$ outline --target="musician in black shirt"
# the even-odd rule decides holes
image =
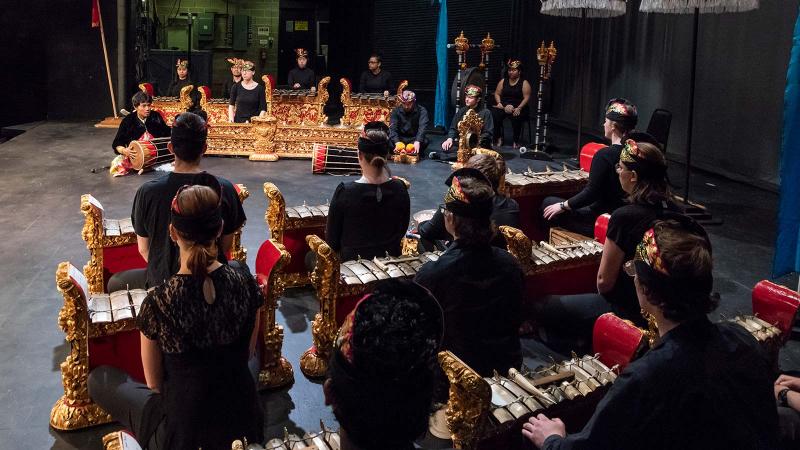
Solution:
[[[418,104],[416,100],[416,96],[413,91],[405,90],[399,97],[400,104],[393,109],[390,115],[390,124],[389,133],[390,143],[397,152],[401,143],[404,150],[408,144],[413,144],[414,148],[413,154],[422,155],[428,144],[428,140],[425,136],[425,132],[429,122],[429,116],[427,110],[423,106]]]
[[[497,85],[494,95],[496,104],[491,109],[495,130],[495,138],[499,148],[504,137],[503,122],[507,117],[511,122],[513,131],[513,148],[517,149],[522,129],[522,123],[528,119],[523,113],[529,101],[531,93],[531,87],[527,80],[521,78],[521,61],[514,59],[510,59],[507,64],[507,77],[500,80]]]
[[[143,139],[166,137],[170,136],[170,128],[165,122],[160,113],[152,111],[152,97],[147,93],[143,91],[138,91],[133,95],[131,100],[135,113],[127,115],[121,122],[112,144],[115,153],[128,156],[128,147],[130,142]]]
[[[188,61],[178,58],[176,65],[176,73],[166,92],[166,96],[171,97],[179,97],[183,87],[194,84],[189,76]]]
[[[539,448],[550,450],[583,449],[723,449],[764,450],[778,448],[778,424],[772,382],[774,376],[768,359],[754,338],[740,325],[724,322],[713,325],[706,316],[717,307],[717,301],[711,293],[713,283],[711,244],[703,228],[688,220],[659,222],[646,232],[636,252],[636,257],[625,264],[625,273],[633,278],[640,307],[655,318],[661,341],[642,357],[629,365],[619,376],[595,410],[591,419],[579,433],[567,435],[563,423],[540,414],[524,424],[522,433]]]
[[[492,201],[491,223],[496,227],[504,225],[519,228],[519,206],[516,201],[498,192],[501,180],[506,170],[505,160],[501,157],[496,157],[486,154],[475,154],[466,162],[465,167],[477,169],[483,173],[491,183],[495,194]],[[452,237],[445,227],[444,210],[440,207],[429,221],[422,222],[419,226],[418,232],[422,240],[421,244],[428,248],[434,247],[430,241],[453,241]],[[506,249],[506,241],[501,233],[495,233],[491,244],[502,249]]]
[[[431,152],[428,158],[446,161],[453,161],[457,159],[457,155],[459,136],[458,125],[470,109],[474,110],[483,122],[478,144],[484,148],[491,148],[494,131],[493,119],[489,110],[485,108],[482,96],[482,91],[480,87],[473,85],[468,85],[464,91],[464,100],[465,106],[459,108],[454,116],[448,131],[448,138],[441,144],[442,152]]]
[[[308,51],[302,48],[295,49],[297,57],[297,67],[290,69],[288,76],[288,84],[291,89],[310,89],[315,90],[315,74],[313,70],[307,67],[308,59]]]
[[[227,60],[231,65],[231,78],[226,79],[223,85],[223,98],[228,99],[230,98],[231,92],[233,86],[240,83],[242,79],[241,70],[243,60],[238,58],[228,58]]]
[[[326,232],[326,240],[333,250],[338,252],[342,261],[351,260],[359,257],[369,259],[386,255],[399,256],[401,252],[401,242],[406,232],[410,218],[410,200],[406,185],[402,180],[391,177],[386,164],[389,152],[388,127],[382,122],[370,122],[364,126],[364,133],[358,142],[358,161],[363,175],[356,181],[339,184],[330,203]]]
[[[488,179],[478,169],[464,168],[453,172],[448,182],[450,188],[445,197],[445,227],[455,239],[438,260],[422,265],[414,280],[430,290],[444,309],[445,329],[442,349],[451,351],[482,376],[491,376],[494,370],[506,374],[509,368],[521,366],[522,357],[518,331],[523,288],[523,273],[515,258],[506,251],[490,245],[494,232],[490,219],[493,207],[494,192]]]
[[[253,79],[254,73],[254,63],[247,61],[242,61],[242,81],[232,87],[228,110],[229,120],[236,123],[243,123],[248,122],[252,117],[266,114],[266,99],[264,86]]]
[[[610,100],[606,108],[604,127],[605,137],[611,141],[611,145],[598,151],[592,160],[588,184],[581,192],[567,200],[557,197],[546,197],[542,203],[543,217],[548,220],[550,225],[567,229],[588,236],[593,236],[594,223],[598,215],[612,212],[623,204],[625,194],[620,185],[615,170],[622,148],[621,144],[628,132],[634,129],[638,120],[637,107],[624,99],[616,98]]]
[[[382,57],[377,52],[370,55],[368,63],[369,69],[361,73],[359,84],[359,92],[364,93],[383,93],[384,97],[388,97],[394,86],[392,79],[391,73],[381,68],[382,64]]]
[[[246,217],[235,188],[231,182],[221,177],[215,177],[203,171],[200,167],[202,156],[206,149],[207,130],[205,121],[197,115],[188,112],[180,114],[175,120],[169,149],[175,154],[175,166],[174,171],[145,183],[137,190],[134,200],[131,217],[136,234],[139,252],[147,263],[147,269],[135,269],[121,272],[112,276],[108,283],[108,291],[112,292],[120,289],[153,287],[159,285],[176,273],[179,267],[178,248],[170,238],[168,232],[171,200],[180,187],[187,184],[203,184],[211,177],[216,179],[222,187],[222,214],[225,222],[218,247],[219,253],[218,258],[220,262],[226,263],[226,255],[231,249],[234,233],[244,224]]]

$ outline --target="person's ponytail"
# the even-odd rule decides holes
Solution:
[[[194,243],[189,249],[189,256],[187,262],[188,267],[190,270],[194,279],[201,285],[205,301],[209,304],[213,304],[215,300],[215,291],[213,281],[208,274],[208,267],[216,260],[217,254],[217,245],[216,240],[204,243]]]

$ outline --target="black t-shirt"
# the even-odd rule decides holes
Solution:
[[[255,384],[248,369],[249,343],[258,310],[264,303],[263,295],[253,277],[245,271],[223,266],[209,273],[216,292],[215,300],[210,305],[205,301],[201,284],[191,275],[176,275],[148,294],[137,317],[137,327],[147,338],[157,341],[163,355],[164,376],[162,394],[166,426],[165,449],[227,448],[233,440],[245,437],[252,442],[261,442],[263,435],[263,416],[258,404]]]
[[[288,85],[290,89],[294,89],[294,84],[299,82],[300,86],[298,89],[310,89],[314,85],[315,79],[315,72],[307,67],[302,69],[296,67],[291,69],[288,75]]]
[[[361,73],[359,85],[359,92],[364,93],[382,93],[387,90],[391,94],[394,87],[393,84],[391,73],[385,70],[381,70],[377,75],[373,74],[369,69]]]
[[[678,212],[674,205],[658,205],[630,204],[617,209],[612,213],[607,230],[606,238],[611,240],[621,248],[625,255],[624,262],[634,258],[637,245],[641,242],[643,235],[663,213],[666,210]],[[612,290],[603,296],[611,303],[621,308],[620,312],[627,319],[635,321],[641,321],[640,308],[632,278],[620,270],[616,281]]]
[[[596,215],[612,212],[623,205],[626,195],[619,182],[619,178],[615,167],[619,160],[623,146],[619,144],[614,144],[598,151],[592,159],[588,183],[581,192],[567,200],[571,209],[577,209],[589,206]]]
[[[159,285],[177,272],[179,268],[179,249],[169,236],[170,211],[172,200],[180,187],[187,184],[191,185],[198,174],[188,173],[170,173],[157,179],[151,180],[140,186],[135,195],[131,217],[135,232],[139,236],[149,238],[149,247],[147,271],[147,287],[153,287]],[[222,212],[224,222],[222,235],[232,234],[244,224],[246,217],[233,184],[224,178],[217,177],[223,189]],[[225,263],[226,259],[220,247],[219,261]]]
[[[515,258],[506,251],[489,245],[477,246],[466,246],[457,240],[436,261],[427,263],[421,267],[414,280],[430,290],[443,308],[445,327],[442,349],[450,350],[482,376],[491,376],[494,370],[504,374],[511,367],[519,368],[522,360],[518,328],[520,323],[523,288],[523,273]]]
[[[243,123],[250,120],[254,116],[258,116],[261,111],[266,111],[266,106],[265,89],[263,85],[257,83],[256,87],[250,90],[242,86],[242,83],[236,83],[231,89],[229,104],[235,106],[234,122],[239,123]]]
[[[503,195],[495,195],[493,199],[493,207],[491,218],[492,222],[498,227],[503,225],[519,228],[519,205],[515,200]],[[423,239],[433,241],[437,240],[452,241],[453,237],[447,232],[444,222],[444,215],[441,208],[438,208],[431,220],[424,222],[419,226],[418,232]],[[502,234],[498,232],[492,241],[492,245],[505,249],[506,247],[506,242]]]
[[[393,179],[379,185],[355,182],[341,183],[336,190],[330,203],[326,234],[326,240],[333,250],[338,252],[342,261],[353,260],[360,256],[366,259],[385,256],[386,252],[394,256],[399,256],[401,252],[401,242],[408,228],[410,217],[410,200],[406,186],[401,180]]]
[[[241,80],[240,78],[240,81],[236,81],[232,78],[228,78],[223,84],[223,89],[222,98],[229,99],[230,99],[231,93],[233,86],[239,84]]]

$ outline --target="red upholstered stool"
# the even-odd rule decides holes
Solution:
[[[781,332],[781,339],[784,344],[791,336],[793,327],[797,318],[798,312],[800,308],[800,294],[786,287],[771,282],[766,280],[762,280],[756,284],[752,291],[752,308],[754,314],[765,321],[775,325]]]
[[[607,147],[607,144],[598,143],[587,143],[582,147],[580,152],[579,163],[581,170],[588,172],[590,171],[592,160],[595,154],[601,149]]]
[[[620,372],[631,362],[644,352],[647,346],[644,331],[629,322],[622,319],[612,313],[605,313],[597,319],[594,326],[592,343],[594,352],[599,354],[600,361],[609,367],[618,366]]]
[[[610,214],[606,213],[597,217],[594,228],[594,238],[603,245],[605,242],[610,218]]]

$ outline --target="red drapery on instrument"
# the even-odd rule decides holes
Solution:
[[[92,17],[91,28],[95,28],[100,26],[100,15],[99,0],[92,0]]]

